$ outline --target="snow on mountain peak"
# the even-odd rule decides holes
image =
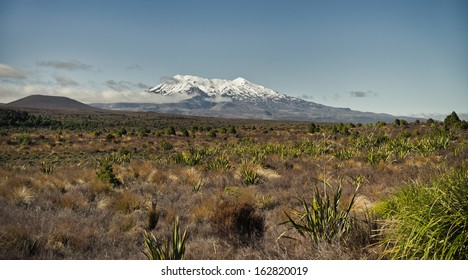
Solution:
[[[154,87],[151,88],[147,91],[168,96],[178,94],[196,94],[201,91],[210,97],[216,98],[219,97],[227,97],[236,100],[250,101],[287,99],[287,96],[265,87],[252,83],[241,77],[232,80],[218,79],[208,79],[190,75],[175,75],[175,76]]]
[[[241,77],[239,77],[234,80],[232,82],[238,85],[241,85],[247,83],[245,82],[249,82],[247,80]]]

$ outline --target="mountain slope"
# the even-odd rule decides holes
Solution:
[[[155,111],[163,113],[181,114],[213,117],[294,120],[324,122],[335,122],[374,123],[378,121],[392,122],[396,117],[391,115],[366,112],[354,111],[348,108],[338,108],[327,106],[286,95],[260,85],[255,84],[243,78],[238,78],[234,80],[208,79],[187,75],[177,75],[147,90],[157,95],[173,97],[179,101],[183,96],[182,101],[161,104],[147,103],[136,103],[93,104],[93,106],[108,109],[143,111]],[[412,122],[416,118],[405,117],[398,117]]]

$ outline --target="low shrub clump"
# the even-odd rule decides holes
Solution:
[[[264,217],[257,213],[256,209],[251,204],[228,200],[220,203],[215,211],[211,221],[219,236],[223,237],[231,241],[236,245],[253,246],[264,237],[265,225]]]

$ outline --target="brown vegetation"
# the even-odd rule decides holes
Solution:
[[[361,126],[320,124],[309,134],[307,123],[189,118],[172,118],[148,114],[103,114],[74,116],[73,120],[65,114],[49,114],[44,115],[66,124],[89,123],[72,129],[42,128],[0,128],[0,259],[144,259],[144,233],[149,230],[159,236],[170,235],[172,225],[177,219],[188,235],[184,259],[375,259],[381,256],[382,250],[374,235],[378,228],[369,208],[408,181],[429,181],[431,174],[466,164],[468,155],[466,130],[445,127],[441,124],[369,125]],[[316,189],[330,188],[333,192],[341,184],[342,190],[340,205],[347,207],[358,183],[360,186],[350,215],[356,220],[345,241],[310,243],[308,239],[292,234],[293,239],[279,238],[288,228],[286,214],[293,215],[301,208],[301,199],[312,198]],[[172,125],[176,133],[166,133]]]

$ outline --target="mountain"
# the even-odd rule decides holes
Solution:
[[[290,97],[265,87],[252,83],[245,79],[240,77],[234,80],[212,79],[208,79],[187,75],[177,75],[150,89],[147,91],[168,96],[178,94],[187,94],[192,96],[197,95],[201,95],[206,98],[210,98],[219,99],[219,97],[225,98],[224,101],[254,102],[259,101],[269,101],[278,102],[292,100],[297,98]]]
[[[91,105],[101,108],[110,109],[140,111],[155,111],[163,113],[179,114],[214,117],[289,120],[327,122],[374,123],[378,121],[392,122],[396,117],[391,115],[366,112],[354,111],[348,108],[339,108],[327,106],[286,95],[260,85],[255,84],[243,78],[238,78],[233,80],[215,79],[207,79],[195,76],[185,75],[177,75],[156,86],[149,88],[148,92],[161,96],[172,97],[177,101],[166,103],[114,103],[110,104],[100,103]],[[397,117],[411,122],[417,119],[409,117]]]
[[[5,107],[23,109],[55,110],[78,111],[97,111],[101,109],[99,109],[85,104],[70,98],[58,96],[36,95],[31,95],[4,105]]]

